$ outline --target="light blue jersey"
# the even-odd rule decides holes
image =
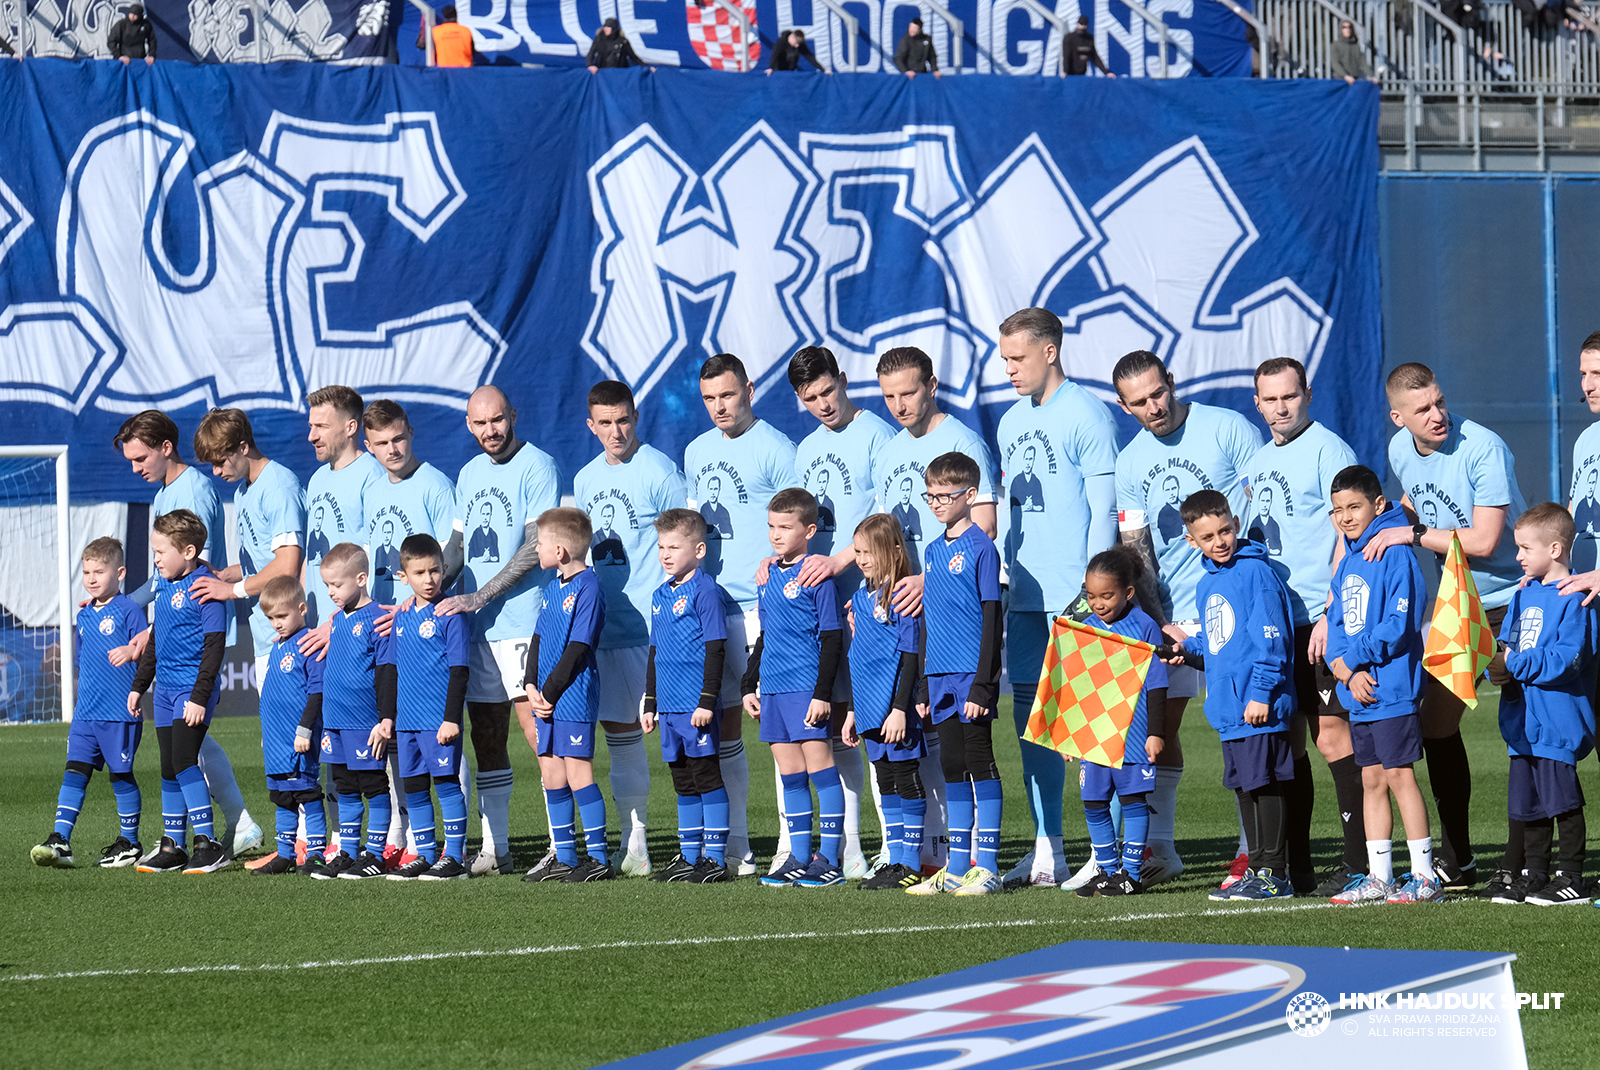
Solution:
[[[498,464],[482,452],[461,468],[457,485],[457,505],[452,526],[463,534],[465,566],[461,578],[463,591],[475,591],[503,569],[525,541],[527,523],[560,503],[559,476],[552,457],[525,441],[509,459]],[[528,640],[535,630],[542,601],[541,589],[554,576],[550,571],[534,568],[499,598],[474,614],[472,637],[473,641]]]
[[[228,566],[226,547],[224,509],[213,480],[197,467],[189,465],[182,474],[169,485],[162,486],[155,495],[151,509],[152,520],[166,513],[180,509],[186,509],[196,514],[207,526],[207,539],[200,556],[218,573]],[[152,584],[156,578],[152,569]]]
[[[409,592],[403,588],[396,596],[397,576],[400,569],[399,547],[407,536],[418,533],[432,534],[442,545],[448,542],[456,514],[456,487],[444,474],[430,464],[422,463],[405,479],[395,483],[388,474],[370,486],[363,506],[367,527],[366,544],[370,552],[369,572],[372,598],[385,606],[395,604]]]
[[[1107,405],[1070,380],[1060,385],[1042,406],[1025,397],[1009,407],[998,426],[1004,512],[1007,517],[1003,547],[1009,575],[1011,611],[1028,612],[1059,611],[1078,595],[1087,566],[1089,534],[1092,518],[1085,490],[1086,479],[1114,474],[1117,456],[1116,425]]]
[[[920,573],[925,545],[944,533],[944,525],[937,520],[921,496],[927,490],[924,475],[927,465],[935,458],[947,452],[962,452],[976,461],[979,469],[977,504],[996,502],[993,465],[988,448],[979,434],[947,413],[940,422],[920,438],[913,438],[907,430],[901,429],[882,450],[875,474],[878,490],[878,509],[891,514],[900,522],[913,570]]]
[[[857,524],[876,509],[877,493],[875,474],[877,459],[896,432],[887,422],[873,413],[860,409],[850,423],[837,432],[821,425],[804,438],[797,449],[795,465],[800,484],[817,498],[819,510],[816,536],[809,542],[808,552],[830,556],[850,546]],[[862,580],[859,571],[851,566],[834,579],[838,604],[845,605]]]
[[[306,529],[306,494],[292,471],[275,461],[269,461],[254,481],[242,482],[235,493],[235,518],[238,534],[240,565],[244,577],[255,575],[271,563],[277,550],[289,546],[302,546]],[[256,658],[269,653],[277,637],[257,599],[250,598],[249,622]]]
[[[1508,605],[1522,578],[1513,533],[1515,522],[1526,507],[1517,483],[1512,452],[1495,432],[1473,421],[1452,416],[1450,433],[1439,449],[1424,457],[1417,452],[1411,433],[1403,428],[1390,441],[1388,455],[1390,469],[1422,523],[1436,529],[1472,528],[1474,507],[1506,507],[1503,531],[1493,554],[1486,560],[1472,557],[1469,562],[1484,608],[1493,609]]]
[[[668,578],[659,561],[654,520],[667,509],[682,507],[687,498],[685,479],[672,459],[648,444],[641,444],[627,461],[610,465],[604,452],[582,468],[574,480],[574,503],[590,516],[593,532],[590,558],[605,595],[606,613],[600,649],[617,649],[649,645],[653,594]]]
[[[1295,627],[1316,623],[1324,615],[1332,574],[1332,556],[1338,535],[1330,520],[1330,486],[1338,471],[1357,463],[1354,452],[1340,437],[1315,421],[1294,438],[1280,446],[1269,440],[1255,455],[1246,469],[1249,492],[1248,512],[1241,517],[1246,536],[1267,548],[1268,562],[1288,589]]]
[[[708,524],[705,571],[714,577],[739,610],[755,609],[757,604],[756,571],[760,561],[772,553],[767,536],[767,506],[779,490],[798,485],[793,441],[759,418],[737,438],[727,438],[715,427],[696,437],[686,449],[684,463],[688,507],[698,509]]]
[[[1125,530],[1148,526],[1156,554],[1163,609],[1171,621],[1197,620],[1196,587],[1203,572],[1200,552],[1188,545],[1179,507],[1185,498],[1202,488],[1224,492],[1238,516],[1244,514],[1247,498],[1243,480],[1263,438],[1243,415],[1228,409],[1191,402],[1184,423],[1172,434],[1160,439],[1143,428],[1118,456],[1116,467],[1118,507]]]
[[[329,599],[320,571],[320,562],[331,547],[344,542],[365,543],[367,535],[364,504],[372,486],[388,477],[381,464],[369,453],[361,452],[348,464],[337,470],[325,463],[313,473],[307,487],[306,572],[307,622],[314,627],[336,609]]]
[[[1571,566],[1574,573],[1588,572],[1600,567],[1600,505],[1600,421],[1588,426],[1578,437],[1573,449],[1573,481],[1569,502],[1577,529],[1577,537],[1571,552]]]

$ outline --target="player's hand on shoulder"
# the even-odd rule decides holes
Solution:
[[[809,587],[817,586],[831,579],[841,571],[837,563],[829,556],[822,554],[808,554],[800,569],[799,578],[802,585]]]
[[[373,620],[373,629],[379,636],[386,637],[391,636],[395,615],[400,607],[379,605],[383,612]]]
[[[1565,596],[1577,592],[1582,592],[1586,594],[1583,605],[1588,606],[1600,592],[1600,570],[1577,574],[1573,574],[1562,580],[1558,586],[1558,594]]]
[[[765,585],[768,581],[770,568],[780,560],[777,556],[769,556],[761,559],[755,573],[755,579],[758,586]]]
[[[1368,541],[1362,552],[1363,558],[1370,563],[1379,560],[1389,548],[1405,544],[1408,548],[1412,543],[1414,536],[1411,527],[1395,527],[1378,530]]]
[[[903,577],[894,587],[891,594],[892,607],[901,615],[921,616],[924,581],[924,575],[919,573]]]
[[[309,630],[297,646],[303,657],[316,653],[319,661],[324,659],[331,634],[331,619],[323,622],[315,628]]]
[[[434,616],[439,617],[463,614],[471,611],[463,596],[458,595],[445,598],[435,605]]]
[[[136,660],[136,656],[133,652],[132,643],[111,649],[108,653],[109,664],[114,667],[119,667]]]
[[[754,718],[759,718],[760,714],[761,702],[758,694],[743,695],[742,704],[748,715]]]

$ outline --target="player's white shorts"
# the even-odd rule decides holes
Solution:
[[[1201,670],[1191,665],[1186,664],[1181,666],[1167,666],[1168,682],[1167,694],[1169,698],[1191,698],[1197,695],[1204,678]],[[1200,633],[1201,627],[1199,620],[1174,621],[1172,624],[1183,631],[1185,637],[1192,637]]]
[[[741,706],[741,680],[748,665],[749,655],[760,633],[759,610],[751,609],[725,617],[725,625],[727,633],[720,702],[723,709]]]
[[[599,698],[600,721],[616,723],[637,723],[642,709],[648,663],[649,646],[636,646],[624,648],[595,650]]]
[[[525,697],[524,677],[530,641],[526,639],[477,640],[471,643],[469,655],[470,672],[466,698],[468,702],[483,702],[487,703],[511,701]]]

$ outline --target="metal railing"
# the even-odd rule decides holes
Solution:
[[[847,73],[853,73],[859,70],[859,46],[860,28],[859,19],[847,11],[839,0],[821,0],[821,3],[839,19],[845,34]]]
[[[962,68],[964,28],[963,20],[957,17],[946,7],[934,0],[922,0],[923,5],[929,8],[933,14],[947,24],[951,37],[951,46],[950,69],[947,73],[960,73]]]
[[[1257,38],[1258,68],[1261,78],[1273,78],[1271,59],[1272,49],[1272,40],[1270,31],[1267,25],[1250,12],[1243,8],[1233,0],[1217,0],[1225,7],[1255,30]]]
[[[714,5],[728,12],[741,29],[740,44],[735,52],[739,73],[747,73],[751,66],[750,52],[757,40],[751,22],[740,5],[729,0],[713,0]]]

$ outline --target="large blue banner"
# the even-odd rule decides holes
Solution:
[[[757,411],[796,438],[813,427],[782,378],[787,358],[803,344],[830,345],[872,408],[876,356],[893,345],[919,345],[934,357],[948,410],[988,432],[1015,397],[997,353],[997,324],[1014,309],[1044,303],[1064,318],[1066,370],[1109,399],[1109,371],[1120,354],[1141,347],[1163,354],[1187,395],[1251,411],[1252,369],[1264,358],[1290,354],[1312,369],[1316,414],[1381,467],[1380,338],[1375,208],[1377,92],[1328,82],[820,78],[740,80],[719,74],[507,70],[143,65],[35,62],[0,64],[0,441],[71,443],[74,497],[138,501],[150,496],[109,443],[125,414],[160,405],[191,430],[209,405],[249,409],[263,449],[307,477],[314,466],[303,417],[306,392],[336,382],[409,406],[420,455],[452,473],[477,450],[462,421],[466,396],[483,382],[502,384],[520,411],[522,432],[555,455],[567,480],[596,452],[581,400],[600,377],[624,378],[640,396],[644,435],[672,456],[707,426],[695,372],[707,355],[728,350],[743,357],[760,388]]]
[[[1251,54],[1244,21],[1215,0],[1145,0],[1144,10],[1167,26],[1164,74],[1160,31],[1119,0],[950,0],[945,8],[957,21],[952,23],[916,0],[846,0],[840,5],[856,22],[858,72],[898,74],[892,56],[911,19],[921,17],[944,70],[956,69],[954,44],[960,38],[962,72],[1054,75],[1060,68],[1062,32],[1039,12],[1041,7],[1070,29],[1081,15],[1089,19],[1099,53],[1114,74],[1137,77],[1250,76]],[[482,61],[580,67],[604,18],[616,17],[642,61],[652,65],[751,71],[767,69],[775,40],[788,30],[802,29],[815,55],[831,70],[845,71],[850,57],[847,25],[820,0],[739,0],[732,2],[751,23],[751,37],[728,9],[711,0],[468,0],[457,5],[461,22],[472,29]],[[415,47],[421,12],[407,5],[399,39],[401,61],[421,65],[426,59]]]

